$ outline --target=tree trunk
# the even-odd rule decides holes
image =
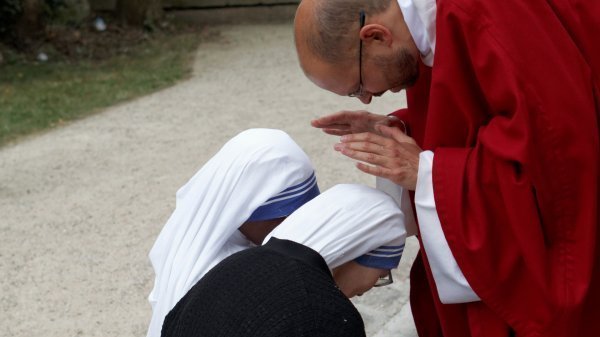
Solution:
[[[123,23],[136,26],[152,26],[163,17],[162,0],[117,0],[116,5],[116,11],[117,15]]]
[[[44,5],[43,0],[22,0],[22,14],[15,26],[15,40],[14,42],[17,48],[22,50],[28,47],[32,41],[38,39],[44,35],[43,8]]]

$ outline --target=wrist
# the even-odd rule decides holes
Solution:
[[[393,115],[388,115],[386,116],[387,120],[387,126],[394,127],[400,129],[404,134],[409,135],[409,132],[407,124],[401,119]]]

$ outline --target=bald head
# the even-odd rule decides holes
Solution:
[[[306,76],[319,87],[343,96],[353,96],[359,89],[361,93],[359,99],[364,103],[369,103],[372,97],[381,95],[387,91],[396,92],[412,84],[418,75],[418,51],[403,17],[401,10],[397,2],[393,0],[302,0],[297,10],[294,24],[296,48],[301,68]],[[361,11],[365,12],[366,18],[364,26],[360,29],[360,19]],[[362,44],[362,55],[358,50]]]
[[[296,47],[302,63],[303,57],[310,56],[317,57],[324,62],[342,64],[356,57],[358,45],[359,17],[361,9],[370,17],[381,13],[388,9],[392,0],[303,0],[297,9],[294,26]]]

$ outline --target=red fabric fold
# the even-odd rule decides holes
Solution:
[[[600,326],[597,322],[600,299],[597,283],[600,278],[599,224],[600,158],[598,92],[600,61],[597,42],[591,44],[593,32],[582,25],[598,21],[600,6],[591,2],[558,0],[500,1],[438,0],[436,56],[432,73],[425,71],[417,86],[408,91],[408,110],[393,113],[409,123],[414,138],[423,148],[434,151],[433,182],[438,214],[449,246],[467,280],[482,301],[468,304],[444,305],[439,302],[426,258],[412,269],[411,282],[432,285],[429,295],[420,287],[411,292],[411,301],[420,336],[509,336],[511,329],[519,336],[600,336]],[[421,309],[436,307],[436,315],[427,316]],[[434,321],[439,323],[442,331],[425,328]]]

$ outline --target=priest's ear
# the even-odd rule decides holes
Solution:
[[[392,45],[393,40],[393,36],[391,31],[385,26],[376,23],[364,25],[360,31],[360,38],[364,45],[370,46],[389,47]]]

